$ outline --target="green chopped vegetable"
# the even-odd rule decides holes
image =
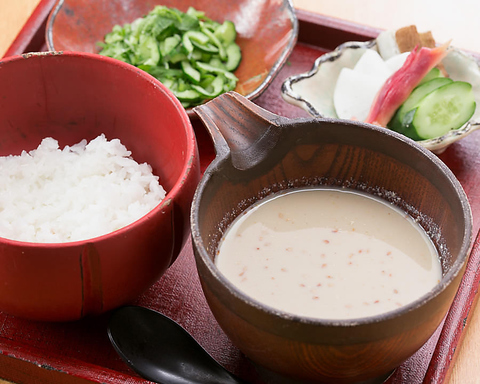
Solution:
[[[123,26],[115,25],[110,33],[106,34],[103,42],[97,43],[101,48],[100,54],[114,58],[136,66],[155,77],[171,90],[186,108],[200,104],[225,92],[235,89],[238,79],[233,73],[240,63],[242,57],[240,48],[235,41],[237,35],[234,23],[230,21],[219,23],[206,17],[205,13],[190,7],[185,14],[177,9],[164,6],[157,6],[145,16]]]

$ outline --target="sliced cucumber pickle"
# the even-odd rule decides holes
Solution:
[[[179,91],[174,91],[175,96],[181,101],[191,102],[194,101],[202,99],[201,95],[196,91],[192,89],[187,89],[189,90]]]
[[[181,42],[181,37],[178,35],[174,35],[170,37],[168,37],[164,40],[160,42],[159,47],[160,45],[160,52],[162,56],[163,57],[164,57],[171,54],[174,50]]]
[[[412,138],[419,140],[430,139],[444,135],[449,131],[460,128],[471,118],[475,111],[476,104],[471,84],[459,81],[456,81],[440,87],[425,96],[418,104],[414,112],[409,132]]]
[[[387,126],[391,129],[401,133],[405,133],[406,129],[411,122],[412,118],[411,114],[408,113],[416,108],[419,102],[429,93],[442,86],[454,82],[449,78],[441,77],[437,77],[420,85],[415,88],[407,99],[397,111]]]
[[[139,43],[137,56],[137,60],[139,64],[146,65],[157,65],[160,59],[160,54],[159,47],[155,39],[151,36],[142,36]]]
[[[193,85],[192,84],[192,88],[198,92],[199,94],[205,98],[213,98],[218,96],[223,92],[223,88],[225,83],[225,81],[222,75],[220,75],[215,78],[207,88],[210,88],[208,89],[207,89],[201,86]]]
[[[194,68],[192,66],[188,60],[184,60],[181,62],[181,66],[185,76],[195,84],[197,84],[200,82],[201,76],[200,72]]]
[[[236,43],[232,43],[226,48],[227,60],[227,61],[225,65],[226,70],[231,71],[232,71],[236,70],[240,63],[242,57],[240,48]]]
[[[435,78],[442,77],[444,77],[442,73],[439,68],[435,67],[431,69],[420,82],[417,86],[417,87]]]
[[[192,41],[195,41],[200,44],[207,44],[210,38],[203,33],[199,31],[188,31],[183,35],[182,40],[183,46],[186,52],[189,53],[193,51],[194,47]]]
[[[228,20],[226,20],[223,24],[216,29],[215,34],[219,39],[221,41],[227,45],[235,41],[236,37],[236,31],[234,23]]]

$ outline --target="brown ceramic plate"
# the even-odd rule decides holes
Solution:
[[[155,5],[163,5],[176,8],[185,12],[190,6],[203,11],[211,18],[217,21],[231,20],[235,23],[237,30],[237,41],[242,51],[242,61],[235,74],[239,79],[236,91],[250,99],[257,97],[264,91],[284,64],[295,45],[298,34],[298,23],[290,0],[237,0],[233,1],[213,0],[119,0],[112,1],[101,0],[59,0],[48,18],[46,30],[47,49],[57,51],[75,51],[96,53],[100,50],[96,43],[102,40],[105,34],[111,31],[113,25],[129,23],[151,11]],[[190,117],[195,115],[189,108],[187,111]]]

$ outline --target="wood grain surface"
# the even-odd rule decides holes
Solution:
[[[452,45],[476,52],[480,52],[480,41],[478,37],[480,30],[477,19],[480,12],[480,2],[473,0],[458,0],[453,3],[446,0],[405,0],[401,1],[393,0],[364,0],[360,2],[356,0],[293,0],[295,7],[354,22],[362,25],[385,29],[392,29],[415,23],[420,31],[431,30],[438,41],[447,41],[452,39]],[[480,345],[478,341],[480,337],[480,313],[477,309],[469,319],[462,346],[455,356],[456,362],[453,368],[448,384],[480,384]],[[0,0],[0,57],[2,57],[40,0]],[[0,384],[8,383],[0,379]]]

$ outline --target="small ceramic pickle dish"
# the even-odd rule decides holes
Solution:
[[[392,44],[396,31],[389,30],[381,33],[376,39],[364,42],[356,41],[350,41],[339,45],[336,49],[317,58],[309,71],[291,76],[284,81],[281,92],[284,100],[293,105],[300,107],[314,117],[324,117],[339,118],[334,103],[334,92],[340,72],[344,68],[353,69],[362,56],[368,51],[373,51],[379,54],[382,59],[386,61],[396,55],[401,56],[397,44]],[[453,129],[441,136],[419,141],[422,146],[437,154],[441,153],[451,144],[469,134],[480,127],[480,110],[478,106],[480,102],[480,71],[478,59],[472,54],[449,45],[447,53],[440,64],[451,79],[455,81],[463,81],[471,84],[474,97],[477,107],[472,117],[458,129]]]

